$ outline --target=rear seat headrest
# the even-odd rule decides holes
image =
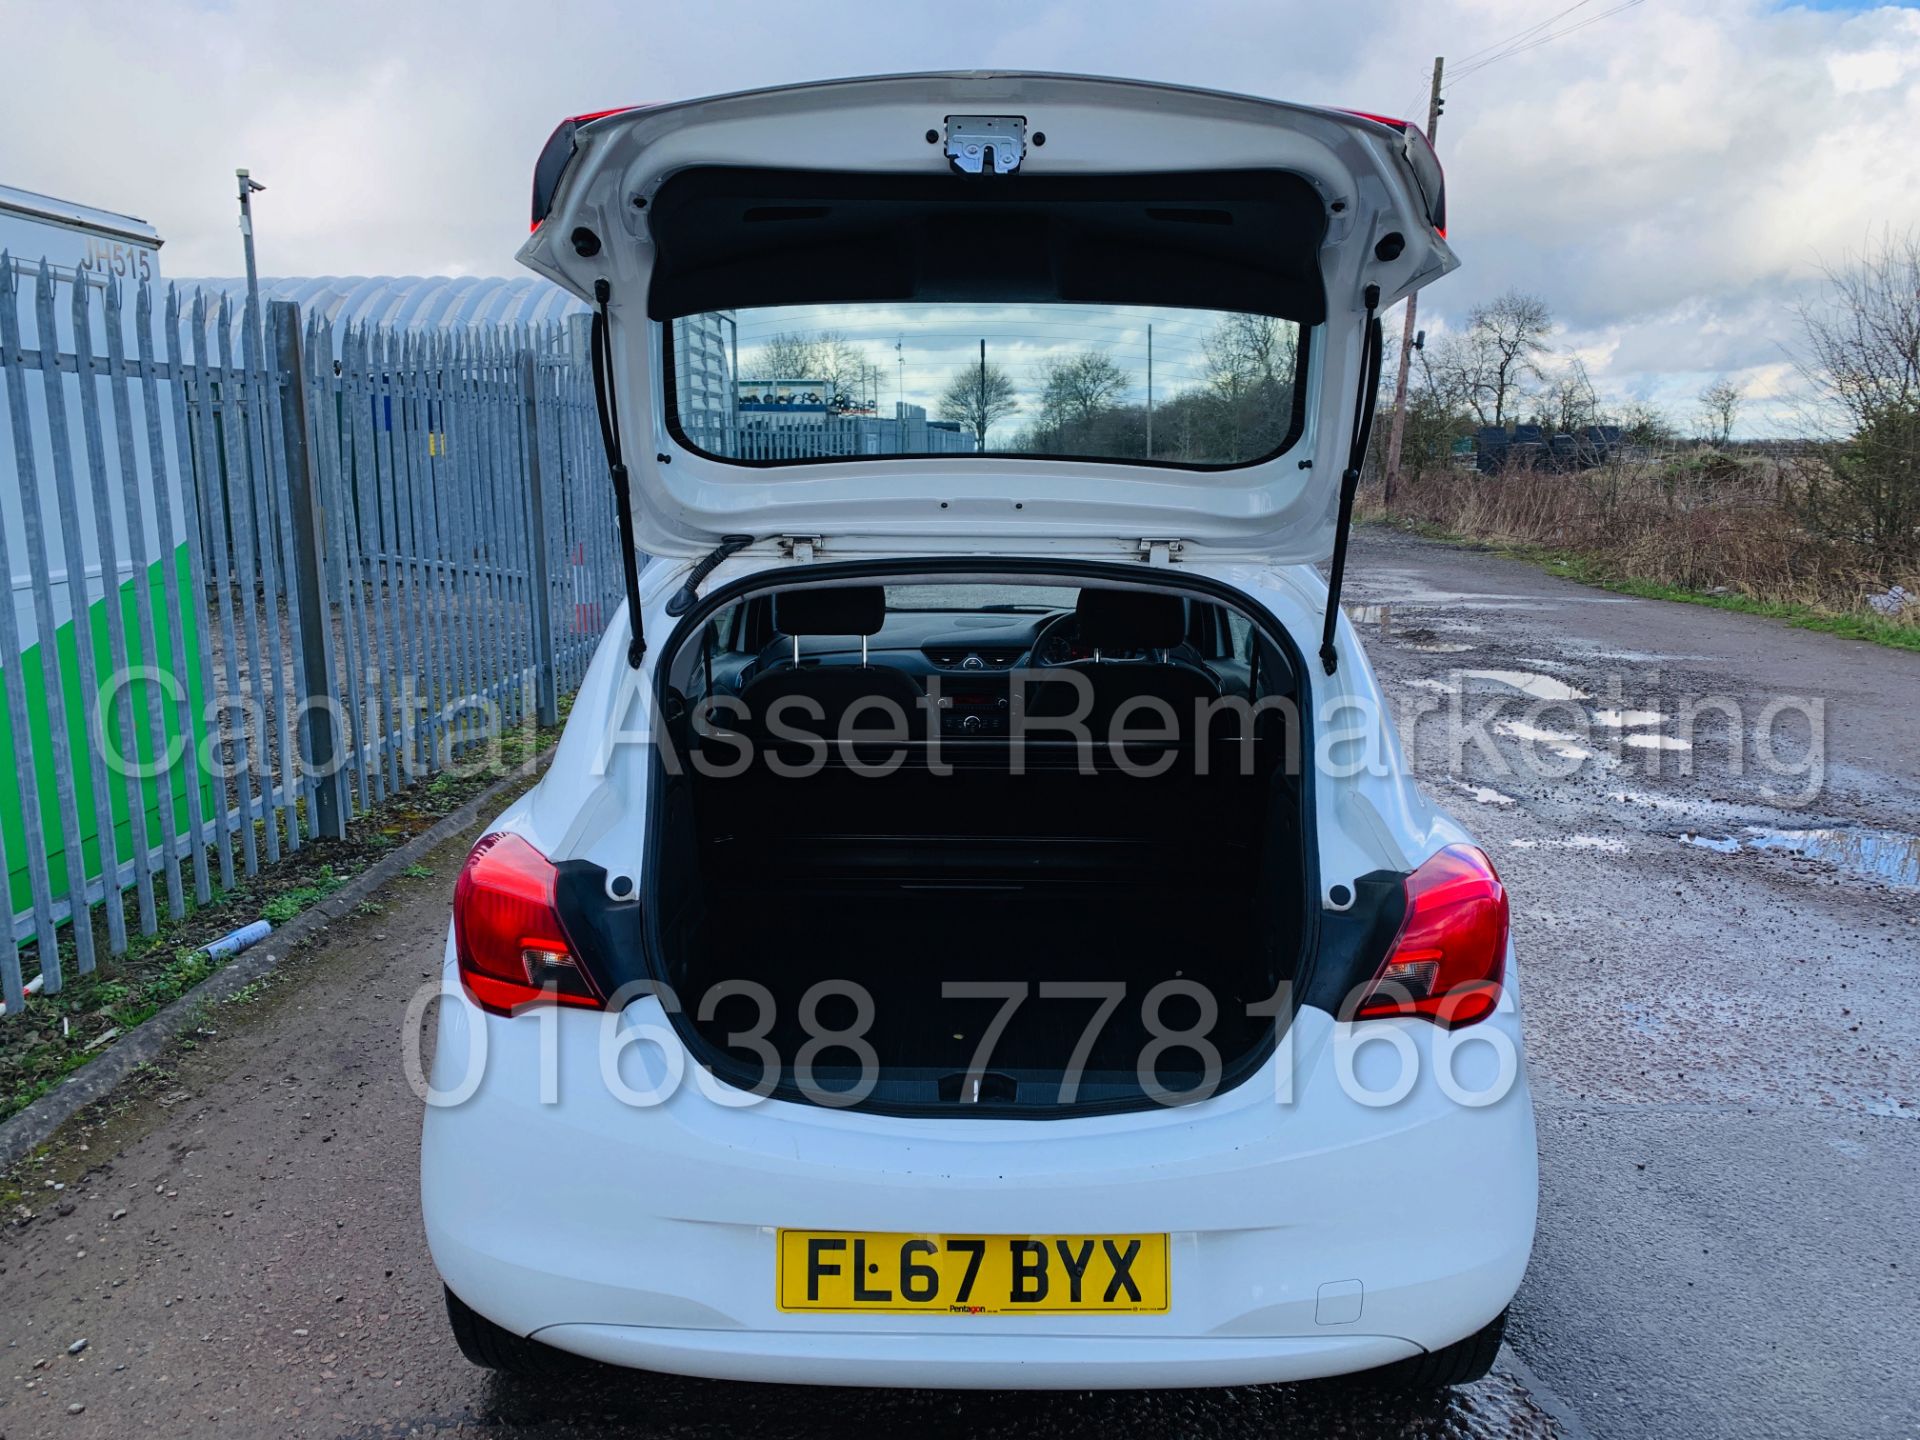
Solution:
[[[1168,649],[1182,642],[1187,627],[1183,598],[1162,592],[1084,588],[1079,593],[1076,610],[1082,643],[1104,649]]]
[[[882,630],[885,614],[885,590],[880,585],[800,589],[776,592],[773,601],[773,625],[779,633],[789,636],[871,636]]]

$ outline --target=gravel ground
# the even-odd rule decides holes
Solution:
[[[1601,595],[1489,557],[1371,533],[1355,546],[1354,613],[1396,700],[1520,697],[1499,715],[1561,737],[1578,729],[1571,714],[1528,713],[1545,678],[1600,698],[1620,673],[1620,707],[1672,713],[1685,693],[1726,693],[1753,707],[1772,691],[1828,697],[1828,785],[1802,812],[1775,805],[1708,740],[1690,752],[1601,745],[1575,776],[1549,780],[1518,769],[1528,733],[1500,734],[1455,765],[1439,714],[1411,728],[1422,781],[1481,834],[1514,893],[1543,1150],[1542,1232],[1502,1364],[1488,1380],[1437,1402],[1384,1398],[1347,1383],[1140,1395],[873,1393],[733,1385],[603,1372],[547,1388],[502,1380],[466,1366],[448,1336],[416,1212],[417,1107],[396,1064],[406,999],[437,967],[459,841],[430,860],[434,876],[396,881],[381,913],[344,920],[260,996],[212,1015],[196,1043],[28,1171],[0,1259],[0,1437],[179,1435],[204,1424],[244,1435],[878,1434],[1507,1436],[1898,1435],[1916,1431],[1913,1176],[1920,1173],[1915,1012],[1902,991],[1920,947],[1920,890],[1821,861],[1745,846],[1747,827],[1906,833],[1920,812],[1920,659],[1711,611]],[[1685,832],[1736,845],[1726,854],[1682,841]]]

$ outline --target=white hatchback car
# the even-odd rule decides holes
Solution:
[[[547,774],[474,849],[457,883],[421,1165],[425,1226],[461,1347],[479,1364],[538,1373],[575,1357],[700,1376],[828,1384],[1062,1388],[1240,1384],[1372,1371],[1414,1386],[1474,1380],[1490,1365],[1534,1237],[1537,1173],[1505,892],[1483,852],[1418,793],[1338,591],[1351,504],[1380,378],[1380,310],[1451,269],[1438,164],[1417,128],[1365,115],[1123,80],[981,73],[828,82],[584,117],[561,126],[539,162],[526,264],[591,302],[604,439],[633,571]]]

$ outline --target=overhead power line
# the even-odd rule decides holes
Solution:
[[[1576,0],[1576,2],[1546,19],[1501,40],[1461,58],[1456,64],[1456,74],[1472,67],[1473,62],[1492,51],[1499,50],[1529,37],[1591,3],[1593,0]]]
[[[1608,9],[1557,29],[1539,33],[1541,26],[1531,27],[1488,49],[1493,51],[1471,65],[1464,65],[1453,74],[1448,83],[1448,88],[1459,81],[1492,65],[1577,32],[1606,19],[1642,4],[1645,0],[1626,0]],[[1549,25],[1582,7],[1577,5],[1542,23]]]

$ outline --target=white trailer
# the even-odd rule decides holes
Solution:
[[[164,242],[152,224],[140,219],[0,184],[0,251],[10,252],[16,264],[36,264],[44,257],[58,274],[69,282],[77,277],[103,285],[110,276],[132,284],[159,279],[159,251]]]

